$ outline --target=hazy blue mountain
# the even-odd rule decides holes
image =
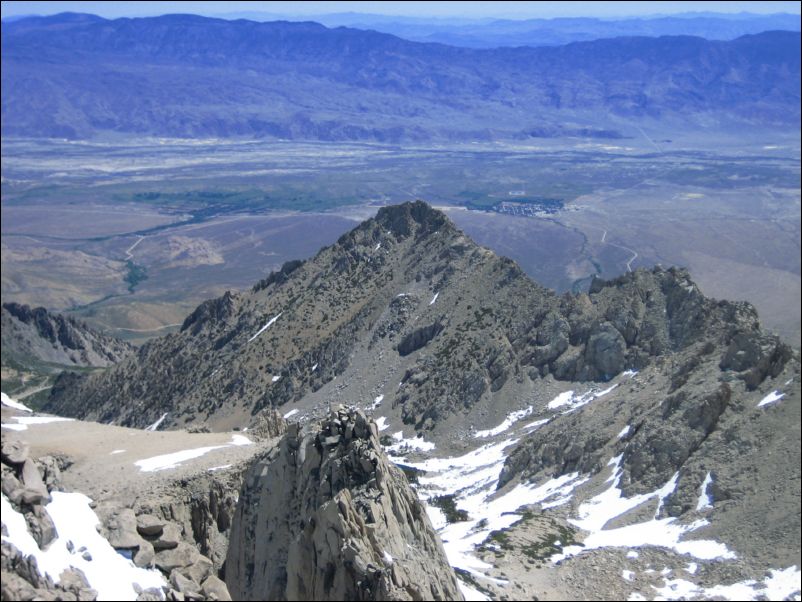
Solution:
[[[187,15],[108,20],[89,15],[65,14],[2,24],[2,135],[84,138],[107,133],[188,137],[275,137],[297,139],[383,141],[509,139],[576,133],[585,136],[618,137],[621,128],[641,119],[660,118],[690,128],[731,128],[735,124],[798,126],[800,111],[800,33],[767,32],[727,41],[710,41],[694,37],[626,37],[552,47],[480,50],[411,42],[379,32],[342,28],[330,29],[315,23],[231,21]]]
[[[476,19],[407,17],[347,12],[309,16],[305,18],[332,27],[343,26],[389,33],[412,41],[435,42],[464,47],[483,48],[562,45],[572,42],[624,36],[690,35],[713,40],[731,40],[744,35],[774,30],[800,31],[800,16],[791,14],[715,13],[684,13],[676,15],[618,19],[576,18],[532,19]],[[244,18],[259,21],[270,21],[282,18],[274,14],[253,11],[245,13],[229,13],[224,18]]]

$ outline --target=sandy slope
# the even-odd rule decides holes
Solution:
[[[262,446],[258,444],[232,445],[233,433],[188,433],[184,431],[152,432],[76,420],[28,425],[27,430],[17,431],[8,429],[4,425],[17,423],[16,417],[27,418],[30,414],[2,407],[2,438],[18,437],[30,445],[30,457],[61,454],[67,455],[74,464],[62,473],[62,486],[69,491],[79,491],[97,500],[112,496],[136,496],[155,488],[160,484],[201,471],[242,461],[254,455]],[[213,448],[198,457],[181,461],[176,467],[144,472],[135,462],[173,453],[202,448]]]

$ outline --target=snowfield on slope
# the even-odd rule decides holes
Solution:
[[[450,564],[476,578],[504,587],[506,582],[487,574],[493,567],[479,558],[477,549],[486,543],[492,532],[508,529],[521,518],[526,507],[536,505],[543,511],[566,505],[580,491],[590,495],[568,512],[567,522],[580,530],[576,537],[583,545],[566,545],[550,558],[555,565],[598,548],[629,548],[625,558],[635,560],[641,547],[658,547],[703,562],[727,562],[736,558],[736,554],[723,543],[710,539],[689,539],[685,536],[709,524],[708,518],[681,521],[672,517],[659,518],[664,501],[676,488],[680,475],[676,474],[655,491],[626,498],[621,490],[622,454],[609,460],[610,473],[601,491],[591,489],[591,476],[572,473],[534,483],[519,483],[497,492],[499,477],[508,453],[521,438],[552,419],[547,417],[521,426],[521,419],[533,413],[532,406],[509,413],[499,426],[474,433],[475,439],[505,435],[504,440],[488,443],[460,456],[434,457],[434,444],[420,438],[406,439],[400,431],[392,435],[395,442],[385,448],[395,462],[423,472],[417,476],[416,491],[427,504],[427,512],[444,545]],[[668,578],[668,568],[663,574],[664,586],[649,592],[633,592],[631,599],[715,598],[756,600],[763,596],[772,599],[799,599],[800,570],[796,566],[772,570],[762,582],[751,581],[705,588],[686,580]],[[547,410],[557,413],[572,412],[613,391],[620,383],[613,383],[604,390],[592,389],[578,395],[571,390],[560,394],[547,404]],[[622,527],[604,528],[616,518],[656,501],[656,509],[649,518]],[[467,513],[468,520],[450,522],[437,504],[440,496],[453,496],[454,508]],[[699,487],[697,511],[709,512],[713,507],[707,490],[713,479],[709,472]],[[467,600],[487,600],[486,595],[459,577],[460,587]],[[637,571],[626,569],[621,573],[623,581],[634,582]],[[614,436],[616,442],[626,438],[631,429],[627,426]],[[694,575],[699,564],[690,562],[686,573]],[[622,376],[632,378],[637,372],[630,372]]]

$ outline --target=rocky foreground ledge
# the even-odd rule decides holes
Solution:
[[[388,460],[380,445],[377,426],[360,411],[338,407],[321,422],[303,429],[293,423],[279,444],[248,469],[232,525],[225,577],[234,599],[251,600],[463,600],[454,572],[424,509],[402,472]]]
[[[222,576],[231,522],[236,507],[243,473],[260,450],[277,444],[287,425],[279,413],[269,410],[259,416],[249,438],[238,434],[146,431],[40,415],[3,394],[2,415],[2,548],[0,556],[3,600],[59,599],[64,600],[125,599],[136,600],[231,600]]]

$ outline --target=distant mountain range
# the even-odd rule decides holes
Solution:
[[[484,48],[527,46],[533,47],[562,45],[573,42],[625,36],[643,36],[688,35],[702,37],[709,40],[731,40],[741,36],[775,30],[800,31],[800,16],[786,13],[770,14],[738,13],[684,13],[668,16],[650,16],[638,18],[610,19],[587,18],[515,19],[466,19],[405,17],[351,12],[308,16],[303,20],[311,20],[329,27],[345,26],[361,29],[370,29],[395,35],[411,41],[434,42],[463,47]],[[279,15],[252,11],[217,15],[226,18],[238,18],[259,21],[270,21],[288,19]],[[296,22],[302,18],[291,18]]]
[[[695,37],[624,37],[552,47],[481,50],[412,42],[387,34],[346,28],[329,29],[316,23],[230,21],[187,15],[107,20],[92,15],[67,14],[2,23],[2,135],[7,136],[86,138],[108,135],[190,137],[274,137],[282,139],[400,141],[519,139],[560,135],[621,138],[634,121],[660,119],[677,127],[720,129],[741,125],[798,127],[800,116],[800,33],[776,31],[744,36],[732,41],[711,41]]]

